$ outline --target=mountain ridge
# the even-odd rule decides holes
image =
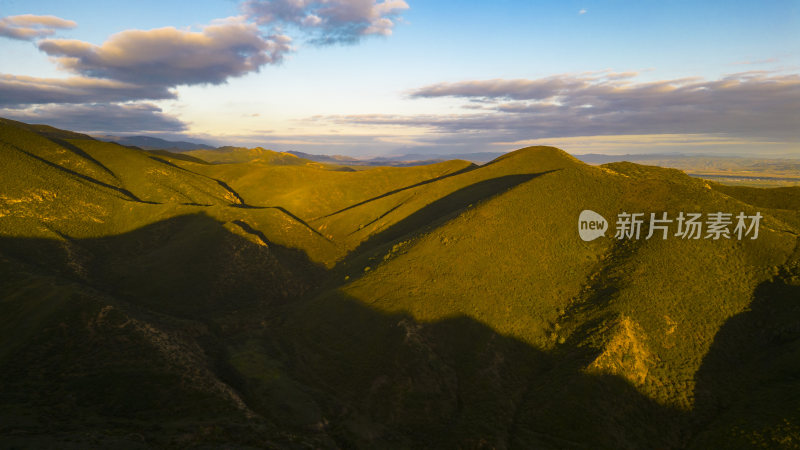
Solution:
[[[99,135],[94,137],[96,139],[109,142],[114,142],[121,145],[137,147],[144,150],[163,150],[172,151],[177,153],[192,150],[203,150],[214,149],[215,147],[207,144],[184,141],[179,141],[167,140],[155,137],[142,135],[132,136]]]
[[[628,163],[591,166],[554,147],[528,147],[481,165],[456,160],[421,166],[341,169],[342,164],[326,164],[259,149],[260,160],[212,164],[189,155],[158,153],[41,130],[1,121],[0,156],[6,176],[0,177],[0,430],[0,438],[19,446],[262,446],[282,448],[567,448],[683,448],[789,446],[800,438],[797,406],[800,332],[794,325],[800,281],[800,215],[797,190],[726,187],[691,177],[678,170]],[[615,239],[612,234],[589,243],[578,239],[576,220],[585,208],[612,220],[622,211],[647,213],[722,212],[764,215],[758,240]]]

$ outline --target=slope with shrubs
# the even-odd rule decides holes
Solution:
[[[344,169],[340,166],[311,165],[258,149],[255,161],[211,153],[177,157],[103,143],[64,131],[4,121],[0,125],[0,158],[8,175],[0,179],[0,399],[0,434],[16,445],[150,446],[233,445],[288,448],[635,448],[792,447],[800,438],[797,407],[800,333],[796,326],[800,263],[798,211],[789,192],[723,188],[672,170],[626,163],[589,166],[550,146],[515,151],[481,167],[460,160],[406,168]],[[760,212],[763,217],[758,240],[662,239],[617,240],[613,236],[615,217],[621,213]],[[578,213],[591,208],[611,221],[607,237],[581,242],[576,229]],[[155,407],[169,397],[169,409]]]
[[[608,447],[650,446],[653,438],[663,446],[683,446],[695,423],[708,417],[692,413],[696,405],[697,375],[721,328],[730,319],[746,310],[756,289],[773,278],[781,266],[796,257],[797,226],[773,216],[764,218],[758,240],[682,240],[678,238],[644,240],[623,242],[608,238],[588,243],[579,240],[575,229],[579,211],[590,208],[612,220],[620,212],[668,213],[673,219],[680,212],[755,212],[759,209],[712,190],[678,171],[620,163],[597,168],[586,166],[554,148],[523,149],[476,171],[539,174],[509,189],[487,193],[479,182],[442,196],[428,208],[418,209],[387,230],[371,235],[376,245],[346,261],[338,275],[349,281],[305,303],[290,325],[315,336],[326,348],[309,343],[316,351],[337,355],[341,364],[311,367],[310,371],[351,389],[349,400],[357,404],[385,401],[372,398],[375,385],[414,387],[416,380],[388,375],[381,365],[392,367],[396,356],[379,350],[396,346],[398,337],[370,345],[371,352],[342,335],[373,339],[374,330],[337,330],[346,319],[330,306],[354,301],[399,318],[394,325],[406,330],[406,340],[419,340],[432,347],[435,364],[441,365],[439,377],[456,377],[448,400],[460,405],[461,415],[454,409],[447,419],[425,416],[444,428],[432,428],[421,440],[459,429],[447,446],[458,446],[476,432],[497,446],[565,445],[579,422],[585,429],[581,442],[599,442]],[[508,369],[508,349],[488,350],[492,356],[459,354],[477,350],[437,345],[436,328],[458,316],[468,318],[541,351],[558,355],[561,361],[545,369],[513,367],[509,377],[528,378],[503,391],[503,382],[486,385],[488,374]],[[635,389],[607,396],[576,392],[571,397],[561,386],[580,386],[587,375],[616,375]],[[440,398],[421,402],[400,424],[413,428],[421,413],[435,407]],[[537,403],[558,404],[561,395],[573,403],[571,411],[540,410]],[[353,380],[346,367],[373,367]],[[520,443],[508,436],[512,429],[528,437]],[[796,437],[798,428],[790,423],[784,431]],[[631,409],[615,409],[615,402],[629,402]],[[555,377],[561,365],[572,369]],[[405,400],[397,390],[389,398]],[[533,389],[530,399],[518,396]],[[491,339],[482,346],[498,346]],[[474,358],[460,366],[460,358]],[[624,431],[613,423],[627,423]],[[737,373],[715,374],[737,378]],[[405,405],[392,403],[400,411]]]
[[[312,438],[282,432],[272,423],[257,417],[230,385],[224,368],[218,368],[219,353],[225,351],[217,335],[228,327],[239,329],[269,317],[268,311],[312,288],[319,270],[300,253],[274,241],[311,240],[308,229],[278,210],[245,208],[244,201],[223,183],[164,162],[145,152],[61,133],[67,140],[52,138],[6,120],[0,126],[0,159],[5,173],[0,180],[0,353],[1,441],[13,447],[113,446],[184,446],[199,443],[236,441],[261,446],[271,442],[318,442]],[[244,308],[261,311],[259,316],[241,315]],[[273,230],[268,238],[258,228]]]

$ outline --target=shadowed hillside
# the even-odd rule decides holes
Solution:
[[[680,171],[627,163],[588,166],[554,147],[534,147],[512,152],[480,167],[460,160],[415,167],[380,167],[349,170],[255,148],[256,160],[204,161],[200,151],[187,156],[147,152],[64,132],[2,120],[0,128],[0,260],[0,439],[14,447],[176,447],[208,445],[280,448],[718,448],[795,447],[800,441],[798,366],[799,213],[790,191],[725,187],[689,177]],[[613,233],[590,243],[578,239],[576,218],[588,208],[611,220],[620,212],[741,212],[763,214],[758,240],[613,239]]]

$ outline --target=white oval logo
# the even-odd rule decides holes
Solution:
[[[578,224],[580,237],[584,241],[591,241],[601,236],[604,236],[608,228],[608,223],[604,217],[594,211],[588,210],[584,210],[580,213]]]

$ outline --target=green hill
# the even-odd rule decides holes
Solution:
[[[213,149],[193,150],[185,152],[182,154],[195,157],[211,163],[223,164],[256,162],[265,164],[284,165],[310,165],[316,167],[324,167],[321,163],[317,163],[313,161],[299,157],[293,154],[284,152],[276,152],[259,147],[250,149],[238,147],[222,147],[218,149]]]
[[[723,186],[690,177],[678,170],[623,163],[589,166],[553,147],[523,148],[481,166],[459,160],[421,166],[348,169],[261,149],[207,150],[176,155],[142,151],[58,130],[1,120],[0,125],[0,395],[0,440],[12,447],[60,447],[477,448],[795,448],[800,442],[800,245],[800,211],[794,191]],[[758,239],[614,239],[613,234],[587,243],[577,237],[577,215],[588,208],[614,223],[618,213],[742,212],[763,215]]]

